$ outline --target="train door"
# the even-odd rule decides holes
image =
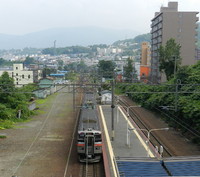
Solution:
[[[87,157],[89,158],[93,158],[92,157],[94,154],[94,136],[88,135],[87,135],[85,140],[85,144],[86,148],[85,149],[86,153],[85,151]]]

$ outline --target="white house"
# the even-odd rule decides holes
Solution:
[[[21,86],[26,85],[30,83],[34,83],[35,78],[34,78],[35,76],[34,71],[26,70],[24,69],[23,64],[13,64],[13,70],[5,70],[7,69],[0,71],[0,75],[2,75],[4,71],[8,72],[9,76],[13,78],[14,80],[14,84],[18,87],[23,87]]]
[[[112,92],[108,90],[105,90],[101,92],[101,103],[104,104],[111,104],[112,100]]]

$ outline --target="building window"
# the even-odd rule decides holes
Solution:
[[[30,79],[30,75],[28,75],[28,79]]]
[[[16,67],[16,70],[18,70],[18,67]]]
[[[18,73],[16,73],[16,76],[18,76]]]
[[[24,73],[22,76],[23,80],[24,78]]]
[[[16,82],[16,85],[18,85],[18,82]]]

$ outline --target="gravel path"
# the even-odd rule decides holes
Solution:
[[[68,154],[72,138],[72,134],[74,129],[75,119],[73,115],[72,105],[73,99],[72,94],[68,93],[58,93],[53,95],[48,98],[48,102],[40,106],[40,111],[39,115],[33,117],[31,121],[23,123],[18,124],[15,128],[11,129],[4,130],[0,130],[0,134],[6,134],[7,138],[3,139],[0,139],[0,177],[10,177],[15,174],[18,177],[61,177],[64,175],[67,161]]]

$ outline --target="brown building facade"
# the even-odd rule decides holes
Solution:
[[[165,45],[167,41],[171,38],[174,38],[176,42],[180,44],[181,48],[180,52],[182,60],[182,65],[190,65],[195,64],[196,60],[196,53],[197,31],[197,27],[198,29],[197,21],[199,20],[197,16],[198,12],[182,12],[178,11],[178,2],[169,2],[167,7],[161,7],[160,12],[155,12],[155,16],[152,20],[151,29],[151,36],[152,34],[151,43],[151,77],[150,77],[152,82],[157,83],[161,82],[161,74],[159,71],[159,58],[158,53],[157,51],[160,46],[161,45]]]
[[[141,58],[140,73],[140,80],[146,83],[147,83],[149,79],[150,63],[151,57],[150,44],[147,42],[142,42],[141,47]]]
[[[148,65],[149,67],[150,63],[151,54],[150,49],[150,44],[147,42],[142,42],[141,47],[141,65]]]

